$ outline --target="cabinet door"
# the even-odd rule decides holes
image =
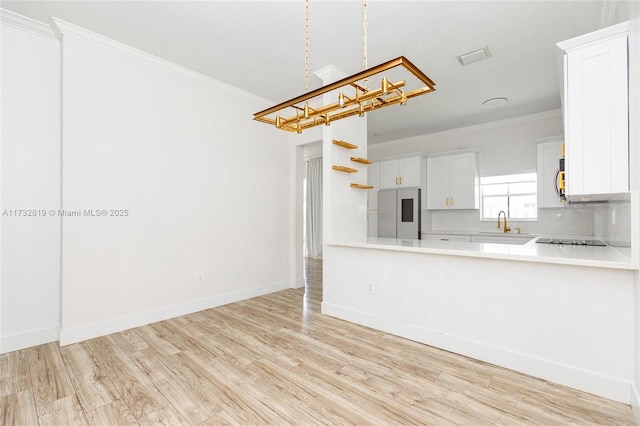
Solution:
[[[628,125],[627,38],[625,34],[570,51],[565,56],[566,120],[566,141],[567,195],[598,194],[625,192],[629,191],[628,164]]]
[[[367,179],[368,185],[374,186],[372,187],[374,188],[367,191],[368,197],[367,210],[377,210],[377,194],[380,189],[380,164],[373,164],[368,166],[367,171]]]
[[[537,181],[538,203],[538,208],[557,208],[565,206],[557,192],[557,175],[559,168],[559,161],[562,155],[562,140],[555,142],[538,143],[537,147]]]
[[[399,186],[402,187],[419,187],[421,184],[421,157],[411,157],[409,158],[398,159],[398,176],[400,177]]]
[[[433,210],[444,209],[449,209],[449,157],[447,156],[427,158],[427,209]]]
[[[477,153],[470,153],[458,154],[450,156],[449,163],[449,204],[452,209],[477,209],[479,205],[479,200],[477,162]]]
[[[380,162],[380,189],[384,189],[397,188],[399,179],[398,162],[397,160],[391,160]]]

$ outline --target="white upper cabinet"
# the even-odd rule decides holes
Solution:
[[[420,187],[422,182],[421,177],[424,169],[423,164],[423,157],[417,156],[381,161],[380,163],[380,189],[386,189],[406,187]]]
[[[431,157],[427,159],[427,209],[450,209],[449,202],[449,156],[440,156],[438,157]]]
[[[380,181],[380,189],[384,189],[395,188],[398,186],[398,167],[397,160],[387,160],[379,163],[380,167],[379,173]]]
[[[450,156],[450,207],[453,209],[476,209],[479,207],[478,186],[478,168],[477,170],[478,157],[477,153],[467,153],[463,154],[455,155]]]
[[[421,174],[425,168],[422,165],[423,161],[423,157],[410,157],[398,160],[399,187],[417,187],[421,185]]]
[[[628,54],[627,41],[628,23],[622,23],[557,44],[564,51],[564,113],[566,169],[566,194],[569,199],[578,199],[583,195],[593,195],[629,192],[628,91]]]
[[[564,203],[561,199],[559,193],[559,161],[562,157],[562,139],[556,141],[542,142],[537,144],[537,182],[538,208],[555,208],[564,207]]]
[[[478,187],[478,154],[474,152],[461,153],[427,158],[427,209],[435,210],[442,209],[477,209],[479,204]]]

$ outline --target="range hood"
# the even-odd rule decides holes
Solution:
[[[566,199],[569,204],[575,204],[598,203],[605,203],[613,201],[630,201],[630,195],[629,191],[624,193],[593,194],[570,195],[566,196]]]

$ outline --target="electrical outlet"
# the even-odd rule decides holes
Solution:
[[[204,284],[204,272],[199,272],[197,275],[197,284]]]
[[[375,287],[373,282],[368,282],[367,285],[367,290],[368,294],[373,294],[375,291]]]

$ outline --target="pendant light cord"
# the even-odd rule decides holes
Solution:
[[[305,92],[308,92],[309,84],[309,0],[305,0]]]
[[[362,8],[363,18],[363,69],[368,69],[367,46],[367,29],[368,25],[367,12],[367,0],[363,0]]]

